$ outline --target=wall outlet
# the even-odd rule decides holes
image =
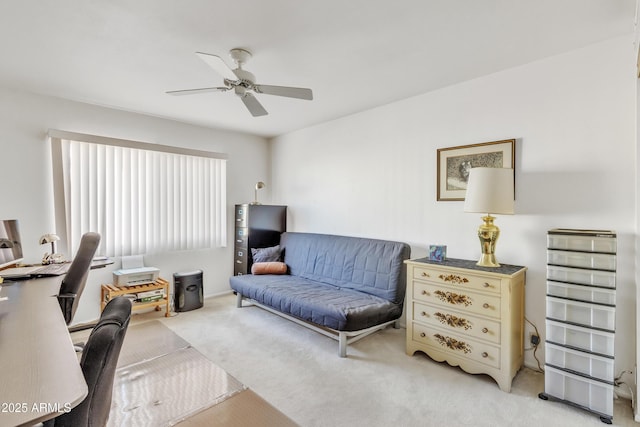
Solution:
[[[530,336],[530,342],[532,346],[536,347],[540,342],[540,337],[535,333],[531,333]]]

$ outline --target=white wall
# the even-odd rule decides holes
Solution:
[[[499,216],[496,222],[503,232],[496,248],[499,262],[527,266],[526,315],[544,336],[545,300],[546,230],[555,227],[614,229],[618,234],[618,267],[616,371],[633,368],[635,361],[635,196],[636,147],[635,122],[635,56],[632,38],[618,38],[582,49],[288,134],[272,140],[273,202],[289,205],[289,230],[364,236],[404,241],[412,244],[412,258],[425,256],[427,244],[446,244],[449,257],[475,259],[481,254],[476,234],[481,215],[463,213],[463,202],[436,202],[436,149],[516,137],[516,216]],[[524,361],[527,366],[538,366],[529,350]],[[544,346],[537,352],[543,362]]]
[[[46,134],[49,128],[54,129],[205,150],[228,153],[227,175],[227,218],[234,218],[233,204],[252,201],[255,182],[259,180],[269,183],[269,147],[266,139],[244,134],[214,130],[148,116],[0,88],[0,160],[3,184],[0,188],[0,219],[19,218],[26,259],[29,262],[39,262],[43,254],[49,248],[36,243],[42,234],[55,231],[51,178],[52,174],[50,149]],[[160,267],[161,275],[171,281],[174,272],[202,269],[204,273],[204,291],[206,296],[229,291],[228,279],[233,273],[233,219],[228,224],[228,247],[218,249],[154,254],[145,258],[146,265]],[[97,319],[99,315],[100,283],[110,283],[112,270],[119,268],[119,260],[111,267],[91,272],[73,323],[81,323]],[[259,197],[268,201],[270,184]]]

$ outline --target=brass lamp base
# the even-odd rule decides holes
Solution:
[[[493,222],[495,218],[488,214],[482,218],[484,222],[478,229],[478,235],[481,245],[482,256],[476,265],[484,267],[500,267],[500,266],[495,257],[495,251],[496,243],[500,234],[500,230]]]

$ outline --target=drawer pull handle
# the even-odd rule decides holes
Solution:
[[[438,277],[445,282],[451,282],[456,284],[460,284],[467,283],[470,281],[467,278],[456,275],[451,274],[447,275],[442,274],[438,276]]]
[[[445,292],[438,289],[435,293],[440,300],[454,305],[458,305],[462,304],[466,306],[472,305],[472,300],[469,296],[450,292]]]
[[[483,285],[484,288],[488,288],[492,286],[488,283],[486,281]]]
[[[487,358],[488,357],[488,353],[487,352],[484,352],[480,355],[484,358]]]
[[[429,292],[428,292],[425,290],[424,290],[420,293],[423,295],[430,296]]]
[[[461,351],[466,354],[471,352],[471,348],[468,344],[464,342],[448,336],[444,336],[440,334],[434,334],[434,338],[443,346],[456,351]]]
[[[488,334],[488,328],[484,327],[482,330],[482,332],[486,334],[487,332]]]
[[[437,311],[434,315],[442,324],[450,326],[456,328],[463,328],[467,330],[471,329],[472,327],[471,323],[466,319],[454,315],[448,314],[443,314]]]
[[[428,317],[428,314],[424,311],[422,311],[421,314],[421,316],[426,317]]]
[[[426,336],[426,335],[423,331],[421,334],[420,332],[420,337],[425,338]]]
[[[428,273],[424,272],[422,272],[422,276],[425,277],[430,277],[430,275]]]
[[[486,309],[489,309],[490,307],[491,306],[487,303],[484,303],[482,307]]]

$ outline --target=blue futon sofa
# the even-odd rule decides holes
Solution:
[[[403,262],[410,257],[410,247],[404,243],[383,240],[320,234],[286,232],[281,235],[280,248],[284,262],[288,268],[287,274],[281,275],[270,274],[234,276],[230,278],[230,287],[237,292],[237,306],[241,308],[243,299],[248,299],[256,305],[304,325],[339,341],[339,357],[346,357],[347,345],[395,322],[402,314],[405,292],[405,267]]]

